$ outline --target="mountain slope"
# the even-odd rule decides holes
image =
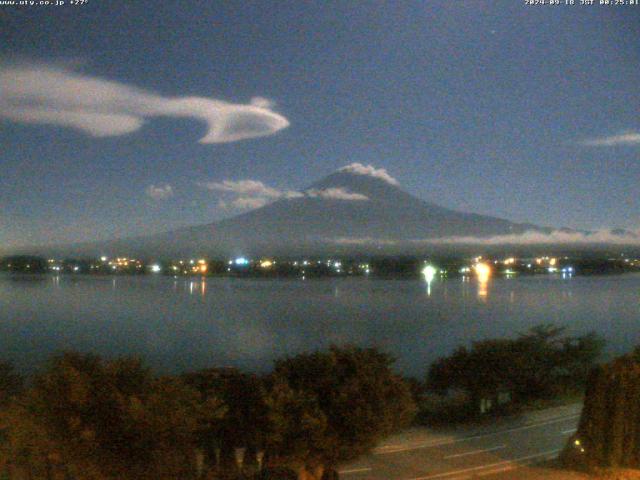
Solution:
[[[521,232],[538,228],[531,225],[521,225],[497,218],[454,211],[415,198],[398,187],[376,178],[344,172],[337,172],[310,186],[306,191],[326,191],[330,189],[341,189],[366,196],[369,200],[345,200],[304,196],[300,198],[282,199],[266,206],[209,226],[214,232],[229,234],[235,237],[246,237],[249,232],[256,231],[261,238],[270,237],[275,241],[283,238],[311,240],[324,240],[368,238],[391,240],[408,240],[457,236],[475,236],[482,237]]]

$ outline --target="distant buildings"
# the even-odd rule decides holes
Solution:
[[[553,256],[523,257],[508,256],[497,258],[478,256],[466,259],[462,258],[377,257],[359,258],[340,257],[318,258],[284,258],[239,256],[225,260],[200,258],[146,261],[139,259],[121,256],[111,258],[103,255],[92,259],[46,259],[34,256],[13,256],[0,259],[0,271],[28,273],[77,274],[159,274],[177,276],[225,276],[290,277],[308,278],[322,277],[367,276],[414,278],[422,277],[429,283],[441,277],[475,277],[486,283],[490,278],[501,277],[511,278],[517,275],[559,275],[565,278],[578,274],[617,273],[629,271],[640,271],[640,259],[622,256],[610,258]]]

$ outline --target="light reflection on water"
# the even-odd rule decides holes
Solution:
[[[463,343],[483,338],[512,335],[544,321],[567,326],[573,334],[596,330],[606,337],[611,350],[620,354],[640,342],[640,275],[563,278],[559,276],[492,278],[480,283],[475,277],[433,280],[429,285],[423,280],[330,279],[316,280],[274,280],[143,276],[137,277],[35,276],[13,277],[0,275],[0,357],[12,358],[27,369],[38,364],[52,351],[63,349],[91,350],[105,355],[140,354],[153,366],[164,371],[179,371],[217,365],[233,365],[256,370],[268,370],[274,357],[350,342],[381,347],[398,357],[398,367],[409,374],[422,375],[430,362]]]

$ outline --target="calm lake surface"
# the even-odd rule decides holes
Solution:
[[[397,367],[405,373],[422,377],[429,363],[459,345],[483,338],[512,336],[544,321],[566,326],[570,333],[581,334],[594,329],[606,338],[609,353],[624,353],[640,342],[640,274],[576,277],[544,276],[493,279],[481,286],[474,278],[464,281],[460,278],[433,282],[428,290],[425,281],[354,278],[307,280],[275,280],[220,278],[197,279],[156,276],[20,276],[0,275],[0,358],[12,359],[25,372],[38,367],[51,352],[63,349],[90,351],[106,355],[139,354],[157,371],[176,372],[213,366],[236,366],[257,371],[269,371],[273,358],[337,344],[354,343],[363,346],[377,346],[397,356]]]

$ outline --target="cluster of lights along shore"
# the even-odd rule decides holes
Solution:
[[[428,285],[438,278],[455,276],[465,278],[475,277],[484,284],[493,276],[512,278],[517,275],[536,274],[558,275],[566,279],[580,272],[580,258],[549,255],[517,258],[513,256],[494,258],[480,256],[464,259],[443,261],[415,258],[399,267],[394,258],[372,258],[367,260],[348,258],[317,258],[281,259],[270,257],[253,258],[241,255],[227,260],[201,258],[155,261],[149,262],[129,257],[113,257],[103,256],[86,260],[62,260],[53,258],[46,260],[44,269],[54,274],[68,273],[73,274],[150,274],[180,276],[251,275],[274,276],[289,276],[303,278],[325,276],[386,276],[401,272],[403,276],[421,276]],[[630,270],[640,269],[640,258],[632,258],[623,255],[605,259]],[[19,267],[9,261],[2,265],[7,270],[32,272],[44,270],[33,262],[23,262]]]

